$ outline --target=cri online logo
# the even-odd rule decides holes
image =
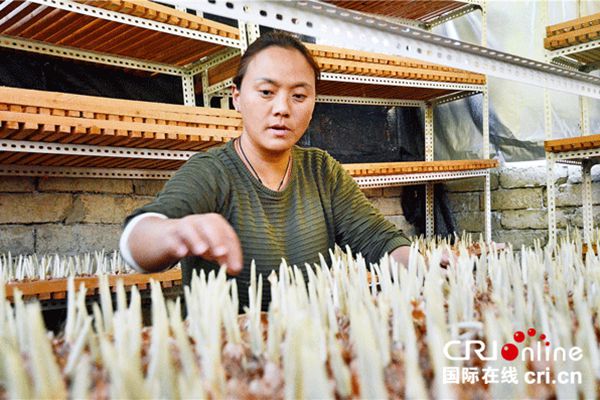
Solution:
[[[508,343],[503,346],[501,350],[501,355],[504,359],[508,361],[512,361],[517,358],[519,354],[519,350],[517,346],[511,343]],[[514,340],[518,343],[524,342],[525,338],[525,334],[521,331],[516,331],[513,336]],[[546,335],[542,333],[539,337],[539,341],[545,341],[545,346],[549,346],[550,342],[546,341]],[[534,337],[537,333],[534,328],[530,328],[527,332],[529,337]]]
[[[500,352],[501,357],[508,361],[514,361],[520,354],[522,361],[533,361],[537,360],[554,361],[565,361],[568,359],[575,361],[580,361],[583,357],[583,353],[581,348],[577,347],[572,347],[568,350],[559,346],[550,348],[550,343],[547,339],[546,335],[542,333],[538,337],[539,341],[532,347],[525,347],[520,350],[514,343],[507,343],[502,346]],[[498,349],[497,342],[492,342],[488,348],[482,340],[451,340],[445,344],[443,351],[445,356],[451,360],[469,360],[471,351],[481,360],[498,360]],[[514,341],[518,343],[523,343],[527,337],[523,331],[516,331],[513,336]],[[527,330],[527,336],[534,338],[537,333],[536,329],[531,328]],[[464,344],[464,353],[457,355],[463,347]],[[451,355],[450,349],[454,350]],[[487,357],[485,354],[487,349]]]

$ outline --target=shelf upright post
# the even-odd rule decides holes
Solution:
[[[556,202],[555,197],[556,193],[555,182],[555,170],[556,158],[554,153],[550,152],[546,152],[546,175],[547,183],[546,187],[547,197],[548,239],[548,245],[552,248],[556,245],[557,241],[556,222]],[[552,110],[550,93],[547,87],[544,87],[544,128],[546,141],[552,139]],[[547,26],[549,22],[548,9],[548,0],[543,0],[541,16],[543,26]],[[549,52],[545,50],[545,62],[551,63],[551,58]]]
[[[427,102],[425,106],[425,161],[434,161],[434,131],[433,108],[433,103]],[[426,233],[427,237],[432,237],[435,235],[434,206],[434,183],[428,182],[426,185]]]
[[[580,116],[581,132],[582,136],[589,135],[591,134],[590,129],[589,116],[588,99],[583,96],[579,96],[580,110]]]
[[[185,72],[182,75],[182,81],[183,97],[184,105],[191,106],[196,106],[195,98],[194,81],[194,77],[191,73]],[[205,106],[209,106],[206,103]]]
[[[247,41],[248,45],[252,43],[260,37],[260,32],[259,25],[257,24],[251,23],[247,23],[246,26]]]
[[[547,202],[548,224],[548,244],[551,248],[555,246],[557,237],[556,230],[556,213],[555,190],[554,168],[556,161],[554,152],[546,152],[547,186]]]
[[[490,158],[489,118],[489,97],[487,81],[482,93],[482,122],[483,150],[482,159],[488,159]],[[491,209],[491,177],[489,169],[484,177],[484,215],[485,235],[485,239],[488,244],[492,242]]]
[[[192,106],[196,106],[195,99],[194,81],[194,77],[191,73],[185,72],[182,75],[182,81],[183,99],[184,105]],[[178,5],[174,8],[179,11],[187,12],[187,9],[182,6]]]
[[[209,86],[208,74],[208,70],[207,69],[203,69],[201,73],[201,78],[203,90],[203,99],[204,107],[210,107],[211,100],[212,96],[208,93],[207,92],[206,88],[210,87]]]
[[[481,29],[481,44],[483,47],[487,47],[487,0],[482,0],[481,3],[482,26]]]
[[[584,240],[590,247],[592,243],[593,220],[592,207],[591,182],[592,184],[591,173],[591,169],[593,164],[591,160],[587,159],[582,161],[581,167],[582,167],[582,209]],[[582,136],[589,135],[590,131],[588,107],[588,102],[587,98],[583,96],[579,96],[580,110],[580,126]],[[581,11],[582,3],[578,0],[577,5],[578,18],[581,18]]]
[[[489,104],[488,85],[487,80],[482,92],[482,159],[490,159],[489,121]],[[491,209],[491,177],[489,169],[484,176],[484,197],[483,201],[484,205],[484,231],[485,239],[488,244],[492,242]],[[481,4],[481,46],[487,47],[487,0],[482,0],[480,6]]]
[[[546,175],[547,179],[547,203],[548,225],[548,244],[552,246],[556,245],[556,218],[555,187],[555,174],[554,170],[556,161],[554,153],[550,152],[546,152],[546,167],[547,171]],[[552,139],[552,114],[550,96],[548,89],[544,89],[544,124],[545,136],[547,140]]]
[[[247,49],[248,45],[247,32],[247,24],[243,21],[238,20],[239,38],[240,36],[241,53],[244,53]]]
[[[583,219],[584,241],[591,246],[592,242],[593,223],[592,202],[592,192],[591,188],[592,184],[591,173],[591,169],[593,164],[592,160],[587,159],[582,161],[582,206],[583,208],[582,213]]]
[[[592,187],[591,170],[593,163],[590,159],[582,161],[582,208],[584,239],[588,246],[592,244],[593,219],[592,208]],[[589,122],[588,103],[587,97],[579,96],[580,106],[580,118],[581,134],[584,136],[590,134]]]

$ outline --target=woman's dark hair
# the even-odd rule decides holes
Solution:
[[[309,50],[304,45],[301,41],[294,36],[288,33],[280,31],[271,31],[261,36],[248,47],[246,51],[242,56],[240,62],[237,72],[233,80],[233,82],[239,90],[249,64],[256,55],[265,49],[274,46],[289,49],[294,49],[300,52],[312,69],[315,75],[315,85],[320,77],[320,69]]]

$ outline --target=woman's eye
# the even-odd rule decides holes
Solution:
[[[292,96],[297,100],[302,100],[306,99],[307,96],[303,94],[296,94]]]
[[[266,89],[264,90],[260,90],[260,93],[264,96],[268,96],[272,94],[273,92],[270,90],[266,90]]]

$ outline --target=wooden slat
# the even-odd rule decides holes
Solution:
[[[403,174],[439,172],[454,172],[478,169],[485,169],[496,168],[499,161],[491,159],[479,159],[477,160],[455,160],[433,161],[403,162],[375,163],[361,163],[343,164],[344,169],[353,176],[369,176],[380,175]]]
[[[426,22],[430,21],[449,12],[466,6],[467,2],[437,0],[433,1],[419,0],[393,0],[395,1],[382,0],[358,1],[354,0],[325,0],[339,7],[362,12],[398,18],[411,19]]]
[[[320,81],[317,87],[317,93],[321,95],[338,95],[357,97],[394,99],[415,100],[429,100],[440,96],[453,94],[458,92],[453,90],[412,87],[393,86],[366,84],[362,85],[348,82]]]
[[[104,2],[92,1],[87,3],[93,6],[134,16],[150,19],[179,27],[207,32],[226,37],[238,39],[239,35],[239,30],[230,26],[203,18],[146,0],[124,1],[119,0],[117,1]]]
[[[63,167],[67,166],[93,168],[99,168],[109,159],[119,163],[117,168],[134,169],[176,170],[186,161],[180,160],[162,160],[158,159],[154,160],[134,158],[117,158],[94,156],[86,156],[64,155],[49,154],[47,158],[41,158],[38,154],[26,153],[6,152],[2,151],[0,154],[0,164],[30,166],[52,166]],[[212,146],[223,144],[217,143]]]
[[[481,84],[485,82],[485,78],[476,74],[455,71],[451,72],[443,71],[437,71],[429,69],[424,69],[401,67],[391,65],[371,64],[358,62],[327,58],[316,57],[315,59],[321,67],[323,72],[328,72],[370,76],[392,77],[403,79],[426,80],[433,81],[454,82],[477,84]]]
[[[592,149],[600,148],[600,134],[592,135],[562,139],[558,139],[550,140],[544,142],[544,147],[546,152],[558,153],[562,152]]]
[[[241,115],[236,111],[133,101],[0,87],[0,138],[16,140],[26,140],[58,143],[157,149],[201,151],[226,142],[240,135],[242,127]],[[115,157],[84,156],[1,151],[0,159],[4,164],[109,168],[151,168],[176,169],[184,162],[177,160],[158,160]]]
[[[220,51],[223,46],[171,34],[106,20],[50,7],[16,1],[3,11],[10,11],[23,4],[27,4],[17,15],[5,20],[0,19],[0,33],[28,39],[41,40],[52,44],[79,48],[85,50],[94,51],[180,66]],[[239,29],[186,13],[145,0],[127,1],[86,1],[88,5],[196,31],[208,33],[230,39],[239,39]],[[185,52],[186,44],[189,52]]]
[[[552,25],[546,27],[546,36],[548,37],[559,34],[563,32],[579,29],[589,26],[596,25],[600,24],[600,13],[596,13],[588,16],[577,18],[556,24]]]
[[[589,42],[600,38],[600,24],[592,26],[567,32],[552,36],[544,39],[544,47],[551,50]]]
[[[372,53],[312,44],[306,44],[315,57],[324,64],[330,65],[334,70],[337,60],[345,60],[339,67],[351,67],[367,71],[371,70],[376,71],[389,71],[392,76],[404,70],[398,67],[408,67],[410,72],[418,75],[429,76],[440,76],[435,80],[450,81],[448,82],[465,81],[484,84],[486,76],[457,69],[453,69],[435,64],[420,62],[420,61],[376,53]]]
[[[9,28],[3,30],[3,34],[12,35],[16,33],[14,32],[19,32],[24,26],[28,26],[33,29],[37,23],[38,24],[40,20],[44,18],[52,12],[57,10],[45,6],[39,5],[36,9],[32,11],[26,16],[19,19],[19,20],[12,23]],[[0,19],[2,16],[0,13]]]
[[[456,83],[485,84],[486,80],[484,75],[474,73],[429,63],[423,63],[415,60],[374,53],[365,52],[312,44],[306,44],[323,72],[397,78],[402,79],[425,80]],[[234,76],[239,62],[239,57],[212,68],[209,72],[209,84],[214,84]],[[342,90],[335,90],[336,94],[350,96],[352,95]],[[359,84],[353,84],[353,86],[364,86]],[[377,95],[373,97],[385,97]]]
[[[26,19],[31,19],[30,15],[36,11],[39,6],[36,4],[25,4],[22,2],[14,2],[14,5],[9,5],[4,11],[5,11],[1,17],[0,15],[0,32],[15,24],[19,24],[21,20]],[[18,6],[21,9],[17,13],[10,18],[5,20],[8,13],[11,13],[17,9]]]
[[[16,288],[27,298],[34,297],[40,299],[48,299],[52,297],[57,298],[56,296],[65,298],[68,288],[68,279],[63,279],[39,280],[34,281],[14,282],[5,283],[6,298],[10,300],[13,298]],[[132,274],[109,275],[108,279],[110,287],[116,287],[118,281],[122,279],[125,288],[129,288],[134,285],[146,285],[152,279],[160,283],[169,282],[170,286],[181,284],[181,269],[173,269],[164,272],[147,274],[134,273]],[[73,280],[77,289],[83,284],[86,287],[88,296],[93,294],[95,290],[99,288],[99,277],[77,277]]]
[[[230,126],[236,128],[241,128],[241,116],[237,111],[231,110],[196,107],[130,100],[110,99],[101,97],[77,95],[72,94],[4,87],[0,87],[0,103],[57,109],[75,109],[81,112],[97,112],[101,109],[104,113],[135,117],[151,116],[158,119],[173,120],[202,124],[206,122],[224,126]]]
[[[25,129],[24,124],[33,125],[38,125],[44,127],[48,124],[60,127],[58,131],[78,135],[77,130],[83,129],[86,131],[95,127],[99,128],[105,134],[129,137],[128,131],[145,131],[158,132],[170,135],[175,135],[170,139],[180,139],[176,135],[181,134],[200,137],[203,141],[205,137],[237,137],[242,132],[221,129],[168,125],[149,124],[123,121],[114,119],[104,120],[90,120],[81,118],[65,117],[53,115],[51,116],[4,111],[0,111],[0,120],[24,125],[10,135],[3,135],[5,139],[15,139],[15,135]]]
[[[544,40],[544,47],[549,50],[555,50],[599,40],[600,40],[600,12],[592,15],[578,18],[547,27],[546,32],[547,36]],[[600,67],[600,52],[598,48],[589,50],[585,49],[577,53],[569,54],[567,57],[574,59],[581,63],[595,67]]]

